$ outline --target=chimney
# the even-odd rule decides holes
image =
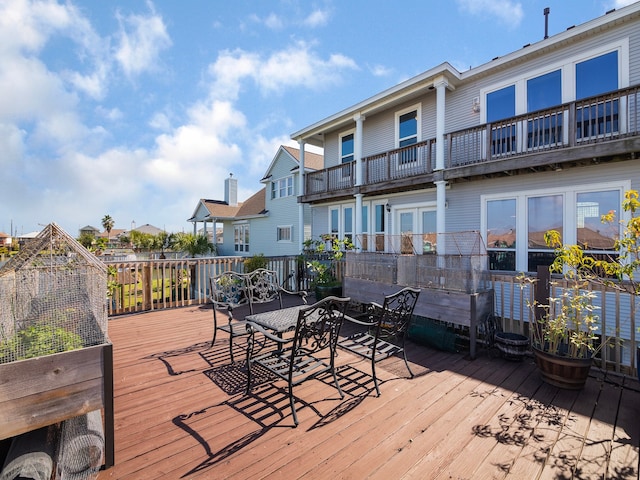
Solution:
[[[230,206],[237,206],[237,179],[233,179],[233,173],[229,173],[229,178],[225,179],[225,195],[224,199],[226,203]]]

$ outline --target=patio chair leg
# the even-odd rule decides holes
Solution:
[[[405,345],[403,341],[403,356],[406,367],[410,375],[410,378],[414,378],[414,375],[409,366],[408,360],[407,359]]]
[[[293,419],[294,423],[294,427],[297,427],[299,422],[298,421],[295,405],[293,393],[293,388],[290,381],[289,386],[289,396]]]
[[[381,395],[379,387],[375,369],[375,355],[372,359],[372,375],[374,382],[375,387],[377,394],[378,398]]]
[[[233,364],[235,363],[233,351],[233,335],[234,334],[230,333],[229,343],[229,347],[231,363]]]
[[[214,330],[210,348],[213,348],[214,346],[217,334],[217,329],[214,324]]]

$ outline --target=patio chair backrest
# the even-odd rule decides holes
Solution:
[[[232,271],[226,271],[218,275],[210,278],[210,298],[216,307],[224,307],[233,309],[239,306],[249,304],[249,297],[247,293],[246,275]]]
[[[279,308],[282,308],[282,289],[279,283],[277,272],[262,268],[260,268],[246,274],[246,290],[252,314],[255,305],[272,302],[277,300],[279,303]]]
[[[407,287],[391,295],[385,296],[382,308],[374,313],[379,318],[378,328],[379,330],[378,337],[399,337],[405,334],[412,318],[414,309],[421,290]]]
[[[314,304],[300,309],[292,346],[291,357],[291,368],[293,368],[297,358],[315,353],[328,348],[330,349],[332,363],[335,352],[339,333],[350,299],[329,296]]]

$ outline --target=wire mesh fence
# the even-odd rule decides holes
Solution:
[[[107,342],[107,274],[105,265],[53,222],[43,229],[40,234],[24,246],[19,253],[0,269],[0,364],[101,344]]]

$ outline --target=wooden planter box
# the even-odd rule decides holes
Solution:
[[[0,440],[11,437],[100,409],[104,411],[105,463],[106,468],[114,465],[113,369],[112,344],[106,344],[40,357],[23,360],[0,365]]]
[[[421,292],[415,307],[414,314],[423,317],[469,327],[470,337],[470,358],[475,358],[477,349],[476,344],[477,326],[485,319],[488,314],[493,312],[494,298],[493,289],[475,293],[467,293],[449,290],[426,288],[421,288]],[[392,294],[402,289],[405,285],[378,282],[357,278],[345,277],[343,281],[343,294],[358,302],[365,303],[374,301],[381,304],[384,296]]]

